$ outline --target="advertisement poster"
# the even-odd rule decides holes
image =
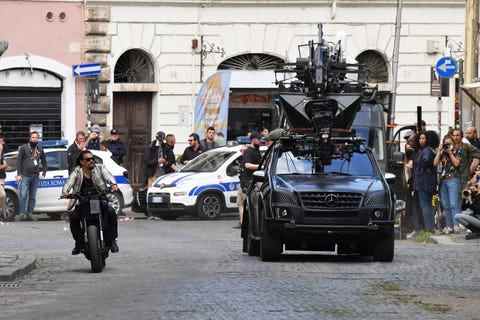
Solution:
[[[228,116],[230,85],[230,81],[231,71],[218,71],[204,82],[196,100],[194,118],[195,124],[194,131],[199,134],[200,138],[203,139],[207,128],[211,126],[215,128],[217,132],[222,132],[227,138]]]

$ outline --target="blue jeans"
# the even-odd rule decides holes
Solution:
[[[459,221],[456,221],[455,217],[457,214],[461,214],[461,203],[460,198],[461,186],[461,182],[459,178],[449,178],[441,182],[440,189],[440,198],[443,211],[445,214],[446,222],[446,226],[452,228],[455,222],[457,225]]]
[[[422,191],[417,191],[418,195],[418,197],[419,205],[422,211],[422,213],[425,229],[430,230],[430,231],[434,229],[434,213],[432,205],[432,200],[433,194],[432,192]]]
[[[19,211],[20,214],[32,214],[35,207],[36,199],[36,195],[39,182],[39,177],[40,176],[36,175],[31,177],[23,176],[18,186],[20,194]]]

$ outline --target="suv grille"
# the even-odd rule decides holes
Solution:
[[[362,195],[358,193],[329,192],[302,192],[300,194],[302,202],[304,207],[308,209],[318,209],[341,208],[359,208],[362,200]]]

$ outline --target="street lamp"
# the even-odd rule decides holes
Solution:
[[[0,40],[0,56],[2,56],[2,55],[8,48],[8,42],[4,40]]]

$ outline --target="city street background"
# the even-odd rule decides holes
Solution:
[[[120,223],[120,253],[109,257],[106,268],[102,274],[91,274],[89,262],[82,256],[72,257],[70,253],[73,243],[67,224],[62,221],[19,222],[0,225],[0,242],[3,253],[32,254],[38,256],[37,269],[7,286],[0,283],[0,319],[333,319],[479,319],[480,281],[479,240],[451,245],[423,244],[412,241],[397,241],[394,263],[375,263],[355,257],[342,257],[312,254],[287,254],[278,262],[266,263],[242,253],[239,229],[232,229],[236,222],[232,216],[216,221],[202,221],[187,218],[172,222],[160,220],[154,221],[137,219]]]

